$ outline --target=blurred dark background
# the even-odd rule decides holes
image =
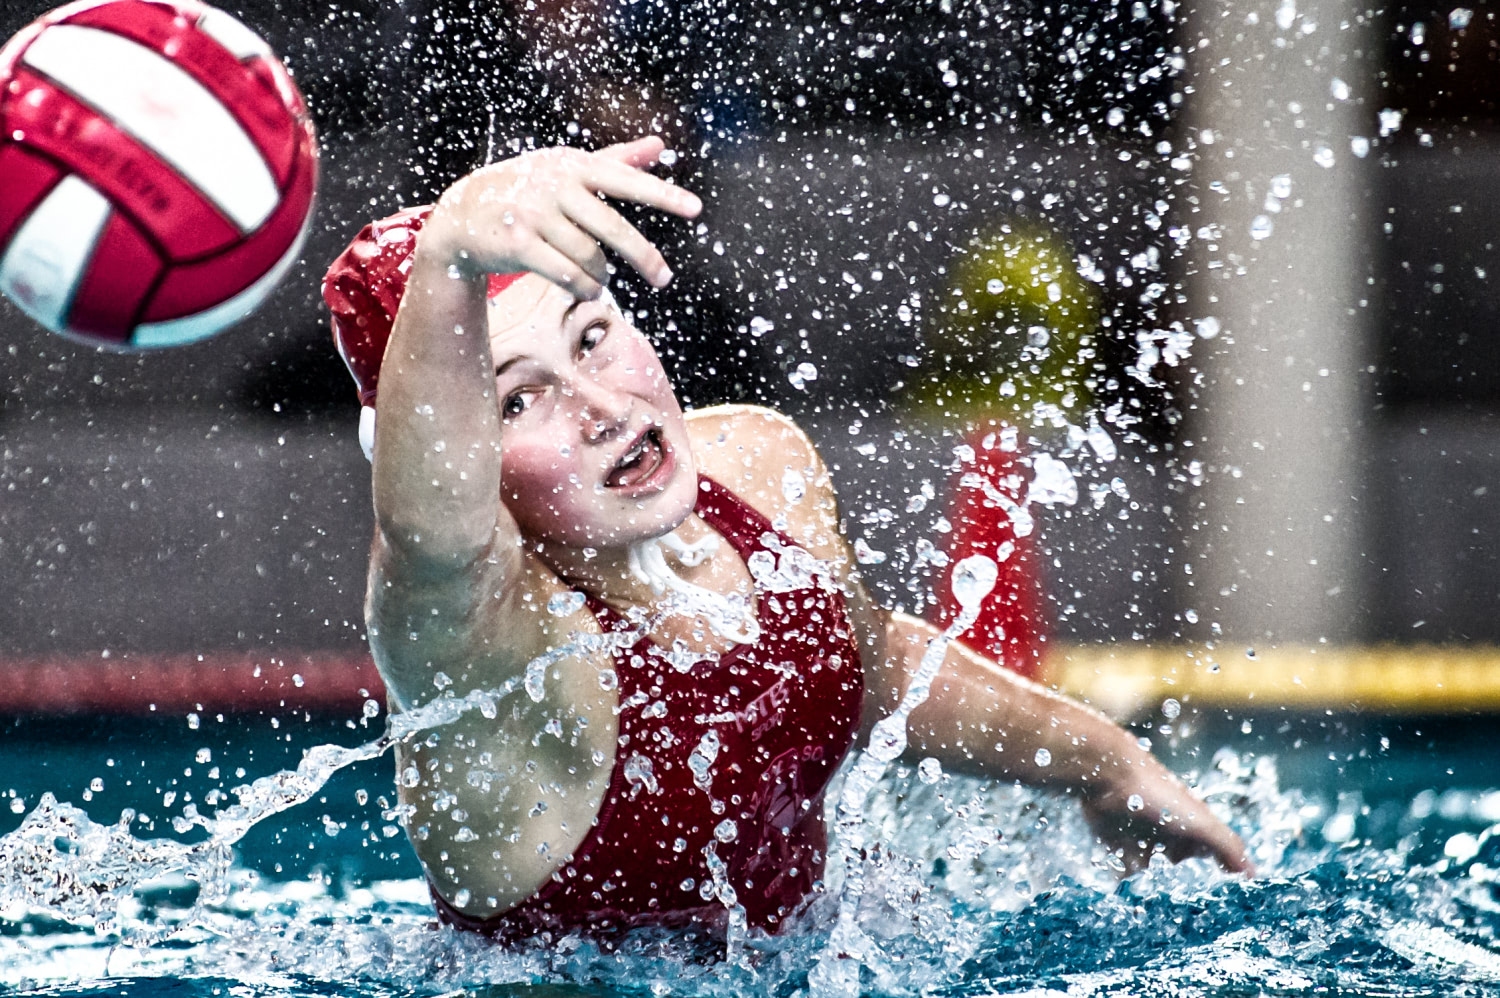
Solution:
[[[706,197],[701,225],[639,217],[680,276],[661,294],[620,273],[620,300],[655,337],[689,404],[744,401],[780,407],[804,420],[833,462],[852,529],[890,557],[869,570],[889,602],[917,606],[929,581],[921,541],[942,542],[942,497],[912,513],[906,503],[925,478],[941,493],[965,417],[1008,413],[1003,402],[932,405],[952,358],[944,328],[963,251],[1032,225],[1053,234],[1083,263],[1094,288],[1087,347],[1074,342],[1077,390],[1109,419],[1122,456],[1110,464],[1076,451],[1082,501],[1043,513],[1044,569],[1055,633],[1069,640],[1171,639],[1181,627],[1175,550],[1196,473],[1182,452],[1183,414],[1197,402],[1193,364],[1141,363],[1139,332],[1191,322],[1177,270],[1192,170],[1182,162],[1184,14],[1153,3],[787,3],[425,0],[289,3],[223,3],[280,51],[311,103],[323,145],[319,214],[303,260],[261,312],[210,342],[159,354],[111,355],[52,337],[0,302],[4,389],[0,412],[0,655],[362,647],[363,578],[370,523],[366,465],[354,437],[358,403],[330,341],[317,287],[324,266],[368,219],[431,199],[466,170],[521,149],[563,142],[593,147],[655,130],[680,152],[667,175]],[[1500,641],[1500,514],[1496,510],[1500,343],[1491,328],[1490,274],[1497,273],[1497,21],[1481,8],[1460,28],[1446,5],[1398,4],[1379,15],[1378,90],[1363,107],[1370,136],[1380,133],[1380,110],[1401,111],[1403,126],[1370,155],[1366,244],[1375,247],[1368,306],[1379,318],[1370,405],[1373,597],[1359,629],[1367,640]],[[5,38],[44,9],[11,2],[0,13]],[[1038,446],[1069,448],[1061,427],[1035,428]]]

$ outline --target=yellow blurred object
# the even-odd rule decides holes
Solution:
[[[1034,222],[1010,219],[991,234],[976,234],[949,262],[949,282],[928,311],[926,347],[920,368],[908,388],[908,397],[920,408],[935,409],[964,418],[998,416],[1013,421],[1030,421],[1039,406],[1056,406],[1064,415],[1075,416],[1089,404],[1100,305],[1098,289],[1079,274],[1072,249],[1056,231]]]
[[[1067,693],[1085,699],[1117,719],[1148,714],[1169,697],[1203,708],[1357,710],[1390,713],[1443,713],[1500,710],[1500,649],[1441,646],[1312,647],[1282,647],[1256,650],[1253,658],[1241,651],[1214,650],[1186,646],[1114,645],[1049,646],[1043,662],[1042,680]]]

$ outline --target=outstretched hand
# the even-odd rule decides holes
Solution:
[[[1211,857],[1228,872],[1254,875],[1254,868],[1242,839],[1220,820],[1169,771],[1153,760],[1137,779],[1122,782],[1083,801],[1083,810],[1097,839],[1122,860],[1129,874],[1144,868],[1159,844],[1174,863],[1195,856]]]
[[[672,273],[658,249],[600,196],[633,202],[686,218],[696,217],[703,205],[697,196],[644,171],[660,159],[665,144],[659,137],[651,136],[592,152],[557,147],[528,153],[475,170],[445,192],[422,232],[423,249],[440,254],[452,265],[471,275],[533,271],[582,299],[596,298],[609,280],[604,248],[611,249],[657,288],[671,281]]]

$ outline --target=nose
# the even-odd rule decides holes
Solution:
[[[629,396],[593,382],[585,382],[574,388],[580,404],[579,411],[583,437],[587,443],[599,443],[617,436],[627,428],[630,422],[631,402]]]

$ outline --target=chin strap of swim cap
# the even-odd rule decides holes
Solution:
[[[692,567],[702,563],[718,551],[718,539],[711,535],[692,545],[686,542],[674,532],[637,542],[628,547],[628,568],[634,578],[650,587],[659,596],[667,592],[678,598],[669,601],[668,612],[683,612],[703,619],[714,633],[727,640],[744,644],[754,643],[759,637],[760,629],[751,606],[682,579],[667,563],[662,549],[670,550],[684,566]]]

